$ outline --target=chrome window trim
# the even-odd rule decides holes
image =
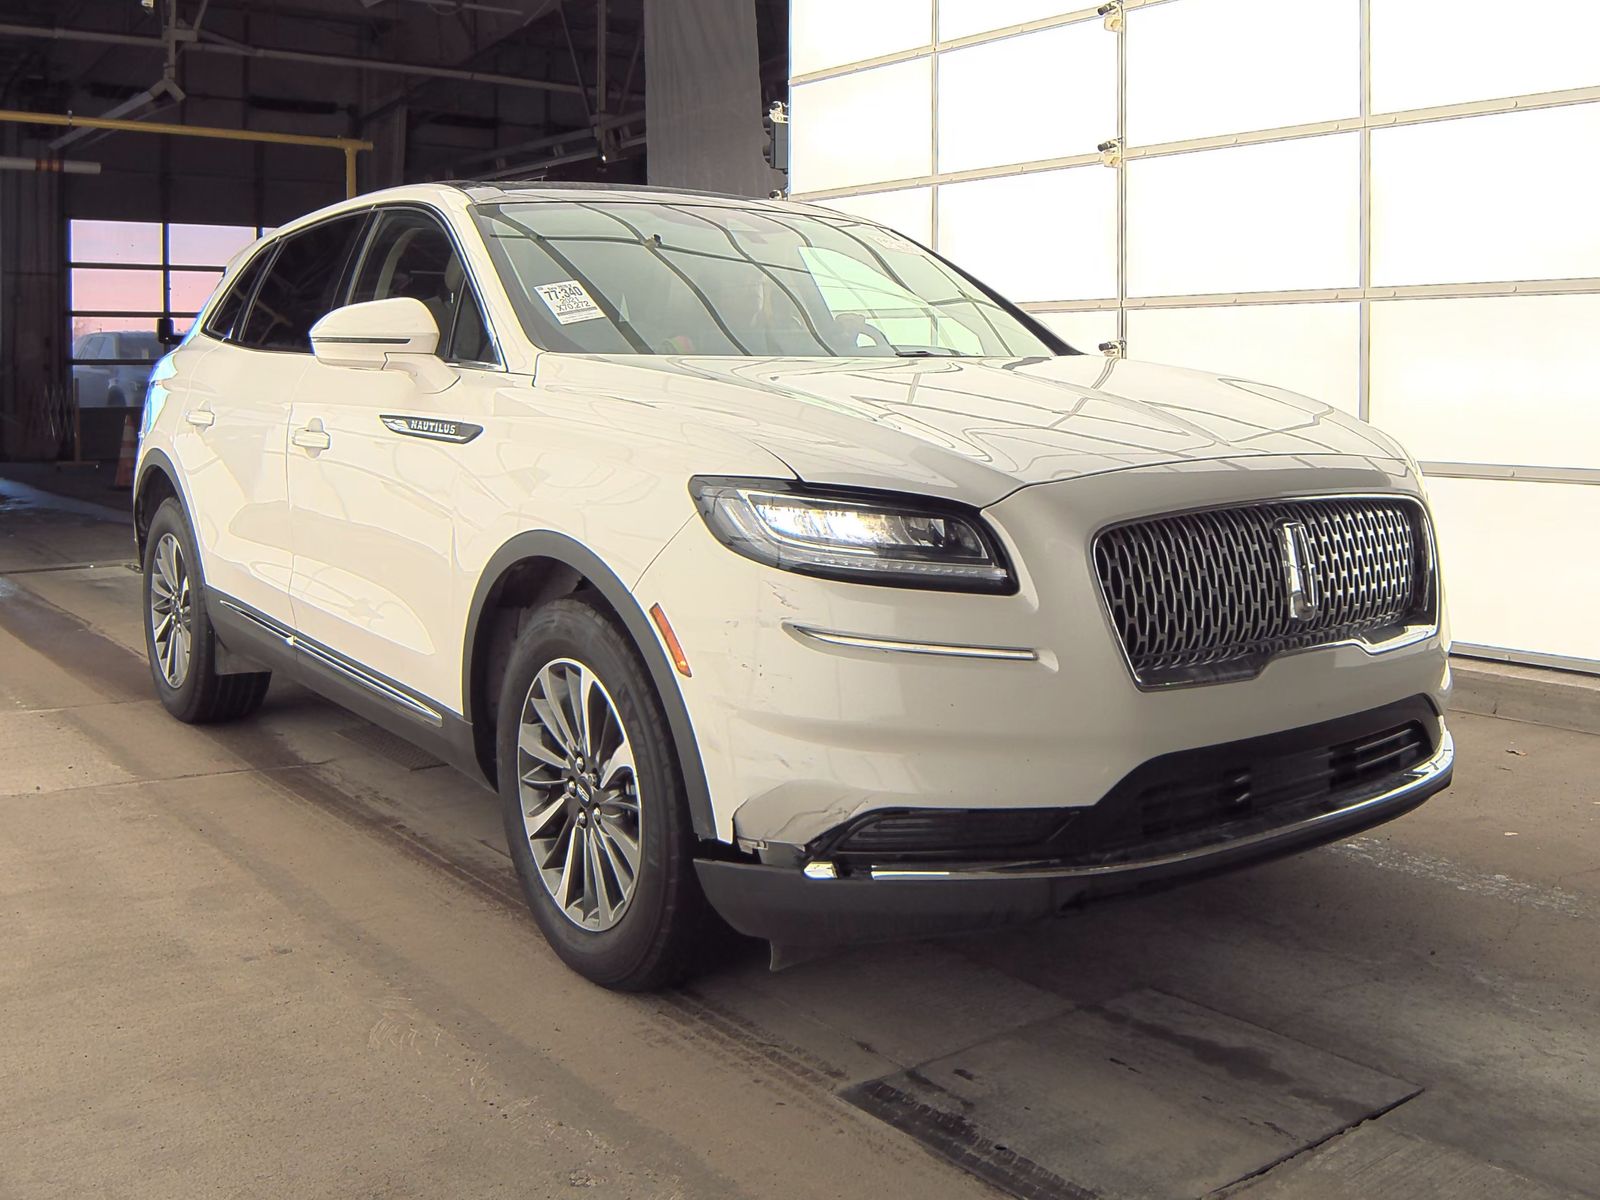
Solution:
[[[1395,651],[1427,640],[1438,634],[1442,617],[1442,604],[1437,546],[1431,511],[1424,497],[1410,492],[1335,492],[1263,497],[1249,500],[1212,503],[1178,509],[1156,510],[1139,516],[1118,518],[1095,527],[1086,544],[1086,563],[1089,578],[1107,633],[1118,650],[1131,681],[1142,692],[1163,692],[1177,689],[1256,680],[1272,663],[1298,655],[1353,645],[1374,656]],[[1423,516],[1421,526],[1429,572],[1425,604],[1431,611],[1431,620],[1397,627],[1392,635],[1383,638],[1347,637],[1277,652],[1263,659],[1252,674],[1225,680],[1178,680],[1147,682],[1140,679],[1126,645],[1118,629],[1095,562],[1096,547],[1103,534],[1117,528],[1158,519],[1234,509],[1332,500],[1400,501],[1410,504]]]

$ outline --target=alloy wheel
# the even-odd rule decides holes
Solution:
[[[162,535],[156,546],[150,583],[149,617],[151,636],[159,668],[168,686],[174,689],[180,688],[187,678],[191,662],[193,629],[193,609],[190,581],[181,543],[171,532]]]
[[[617,925],[637,890],[642,844],[641,799],[631,742],[612,697],[590,667],[563,657],[547,663],[534,675],[520,718],[517,763],[523,821],[538,878],[561,911],[577,926],[596,933]]]

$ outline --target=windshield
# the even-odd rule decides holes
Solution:
[[[1050,356],[1072,350],[928,251],[899,235],[855,218],[694,203],[558,200],[479,205],[474,211],[488,248],[530,338],[541,348],[571,352],[756,356]]]

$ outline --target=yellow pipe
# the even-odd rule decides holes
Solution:
[[[130,132],[336,149],[344,151],[347,195],[356,195],[356,156],[359,151],[371,151],[374,143],[359,139],[293,134],[111,118],[84,117],[71,114],[40,113],[14,110],[0,110],[0,123],[34,124]]]

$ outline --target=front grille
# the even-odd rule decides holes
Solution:
[[[1432,622],[1431,542],[1423,508],[1407,499],[1338,497],[1252,504],[1176,514],[1119,525],[1103,531],[1094,542],[1094,562],[1111,618],[1136,680],[1145,687],[1252,677],[1270,659],[1285,652],[1352,638],[1378,641],[1410,624]],[[1313,610],[1296,615],[1291,606],[1291,567],[1284,530],[1298,524],[1304,532],[1293,541],[1305,557],[1301,572],[1302,595],[1315,599]]]

